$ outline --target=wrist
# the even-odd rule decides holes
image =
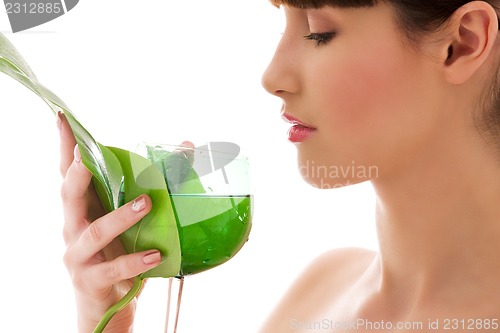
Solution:
[[[118,320],[112,319],[106,327],[102,333],[133,333],[133,328],[131,323],[118,322]],[[78,333],[92,333],[95,329],[98,324],[99,323],[94,321],[78,318]]]
[[[78,333],[92,333],[100,323],[108,309],[112,305],[105,306],[101,303],[86,299],[85,300],[77,297]],[[134,299],[128,306],[119,311],[109,322],[103,332],[106,333],[133,333],[133,325],[136,303]]]

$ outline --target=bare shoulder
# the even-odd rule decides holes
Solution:
[[[332,272],[338,277],[347,274],[347,275],[358,272],[360,270],[364,270],[372,262],[376,255],[376,252],[360,248],[341,248],[328,251],[315,258],[306,269],[306,273],[325,273]]]
[[[288,293],[292,295],[309,293],[316,288],[322,290],[322,293],[327,293],[333,297],[337,294],[343,291],[359,279],[371,264],[376,256],[376,252],[359,248],[340,248],[325,252],[314,259],[299,276],[291,287]]]
[[[332,306],[342,293],[351,287],[364,273],[376,257],[376,252],[357,248],[342,248],[326,252],[318,256],[308,265],[291,286],[261,329],[260,333],[275,332],[284,332],[290,330],[290,320],[309,320]]]

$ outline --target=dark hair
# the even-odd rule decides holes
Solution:
[[[471,0],[360,0],[269,0],[276,6],[283,4],[294,7],[301,8],[319,8],[327,6],[350,8],[371,7],[383,2],[389,4],[395,9],[396,17],[396,21],[404,30],[409,39],[413,41],[417,41],[419,36],[427,32],[435,31],[445,24],[456,10],[467,3],[472,2]],[[481,134],[491,142],[500,147],[500,67],[497,62],[492,79],[482,98],[485,110],[480,117],[476,117],[476,124]],[[500,0],[486,0],[498,13],[500,12]]]
[[[320,8],[326,6],[350,8],[371,7],[383,2],[390,4],[395,8],[399,22],[409,33],[430,32],[443,25],[457,9],[474,0],[440,0],[436,1],[426,0],[270,0],[270,2],[276,6],[284,4],[292,7],[303,8]],[[486,0],[497,12],[500,11],[500,0]]]

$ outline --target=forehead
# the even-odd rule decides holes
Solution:
[[[371,7],[377,4],[377,0],[269,0],[272,4],[278,7],[284,5],[292,7],[303,8],[319,8],[327,6],[336,7],[345,7],[349,8],[364,7]]]

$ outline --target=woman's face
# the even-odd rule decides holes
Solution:
[[[326,7],[319,9],[302,9],[285,7],[286,28],[272,61],[263,76],[263,84],[267,91],[283,99],[283,116],[294,124],[288,138],[297,145],[300,172],[311,185],[323,188],[330,188],[354,183],[379,177],[386,171],[407,161],[408,154],[427,147],[433,134],[439,132],[437,114],[431,111],[436,108],[437,80],[435,67],[438,62],[412,50],[405,42],[405,36],[396,25],[392,9],[387,4],[369,8],[342,8]]]

